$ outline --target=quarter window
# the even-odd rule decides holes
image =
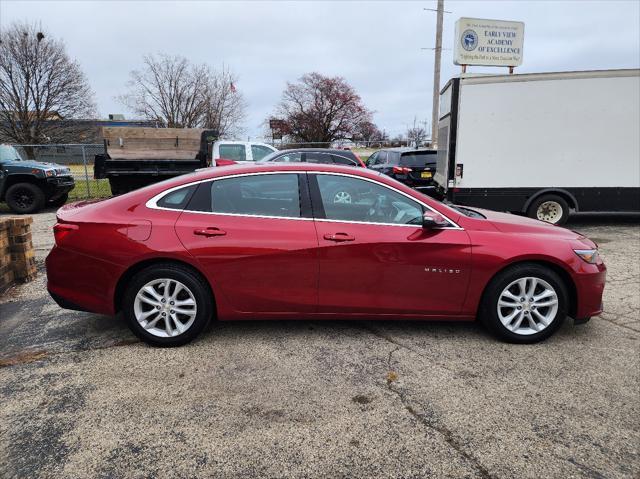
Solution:
[[[190,198],[192,194],[195,190],[197,185],[193,185],[187,187],[176,190],[167,194],[157,201],[157,206],[164,208],[175,209],[181,210],[184,209]]]
[[[236,177],[212,181],[210,191],[212,212],[248,215],[286,217],[301,217],[301,212],[298,179],[298,174],[268,174]]]
[[[320,195],[326,219],[350,222],[350,221],[395,224],[411,224],[420,225],[422,221],[423,207],[417,202],[387,187],[368,181],[346,176],[328,175],[316,175]]]

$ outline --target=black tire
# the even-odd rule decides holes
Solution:
[[[551,194],[543,194],[532,202],[527,211],[527,215],[531,218],[536,219],[558,225],[562,225],[566,223],[569,215],[570,208],[566,200],[562,196]],[[557,215],[558,219],[554,221],[544,219],[544,214],[546,211],[553,212],[557,211]],[[540,208],[542,217],[538,215]]]
[[[42,209],[45,204],[45,194],[39,186],[31,183],[16,183],[8,188],[5,196],[5,200],[10,209],[15,213],[20,214],[32,214]]]
[[[214,304],[208,284],[201,276],[185,266],[167,263],[152,266],[137,273],[129,282],[124,293],[122,303],[122,311],[132,332],[143,341],[153,346],[168,347],[180,346],[190,342],[201,333],[208,323],[214,312]],[[194,321],[186,331],[171,337],[160,337],[150,333],[136,320],[135,309],[135,300],[138,293],[143,287],[154,280],[165,278],[177,280],[189,289],[194,296],[197,310]]]
[[[54,200],[48,202],[48,205],[54,207],[60,207],[64,205],[68,200],[69,195],[67,194],[69,193],[66,193]]]
[[[565,320],[568,309],[568,299],[567,288],[562,279],[552,270],[542,265],[531,263],[523,263],[508,268],[497,274],[488,285],[484,293],[478,316],[483,325],[496,336],[508,342],[523,344],[534,343],[541,341],[549,337],[559,329]],[[525,277],[532,277],[540,279],[546,282],[555,290],[558,301],[558,310],[547,327],[536,333],[524,335],[515,333],[502,324],[498,315],[498,301],[502,293],[512,282]]]

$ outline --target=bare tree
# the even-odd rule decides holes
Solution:
[[[318,73],[310,73],[302,76],[296,84],[288,83],[283,93],[282,99],[276,110],[277,116],[286,122],[286,132],[294,141],[305,142],[320,142],[329,143],[337,139],[350,138],[354,133],[358,125],[371,120],[371,114],[353,88],[343,77],[326,77]]]
[[[155,120],[173,128],[190,128],[203,127],[217,129],[221,135],[233,135],[241,132],[241,123],[244,119],[245,104],[242,96],[235,87],[236,77],[228,70],[217,73],[206,65],[193,65],[185,57],[160,54],[158,56],[150,55],[145,56],[143,69],[131,71],[127,93],[119,97],[120,101],[136,115],[149,120]]]
[[[420,146],[422,142],[426,140],[426,127],[427,123],[426,120],[419,123],[415,116],[413,122],[413,127],[407,129],[406,135],[408,140],[413,143],[416,147]]]
[[[157,56],[148,55],[143,58],[143,69],[131,71],[128,85],[129,91],[118,99],[135,114],[143,118],[160,122],[171,128],[192,128],[200,126],[205,112],[207,103],[208,69],[205,65],[191,65],[187,59],[183,57],[161,54]]]
[[[93,129],[89,122],[75,123],[71,119],[86,118],[94,116],[95,110],[91,88],[77,61],[70,59],[62,41],[53,38],[49,38],[49,34],[41,31],[33,24],[16,22],[12,24],[0,34],[0,135],[4,140],[19,143],[40,143],[77,141],[78,136],[84,133],[82,129]]]
[[[204,127],[217,130],[221,137],[231,138],[232,137],[238,137],[243,131],[242,125],[245,119],[246,103],[241,93],[237,91],[236,85],[237,81],[237,77],[227,69],[224,69],[220,72],[214,72],[210,73],[206,96],[207,96],[207,104],[205,109],[204,122]]]

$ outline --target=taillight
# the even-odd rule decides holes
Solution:
[[[53,228],[55,240],[56,245],[60,246],[62,243],[65,237],[67,237],[71,232],[79,229],[79,226],[74,224],[60,223],[56,223]]]
[[[407,167],[394,166],[393,169],[393,173],[400,174],[407,174],[411,172],[412,170],[411,168]]]
[[[219,158],[215,160],[216,166],[226,166],[235,164],[237,163],[233,160]]]

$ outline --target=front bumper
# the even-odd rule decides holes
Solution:
[[[54,200],[69,192],[74,189],[75,185],[75,181],[73,177],[48,177],[47,180],[47,193],[50,200]]]
[[[606,279],[606,266],[602,263],[592,265],[585,264],[580,271],[574,274],[574,281],[576,289],[577,302],[575,314],[575,318],[578,323],[587,321],[593,316],[600,315],[603,311],[603,296]]]

